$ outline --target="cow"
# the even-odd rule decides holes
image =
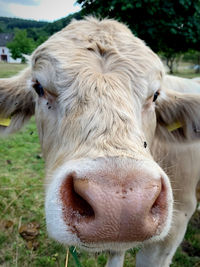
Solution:
[[[107,267],[122,266],[125,250],[138,246],[142,246],[136,257],[136,266],[169,266],[176,249],[182,240],[189,220],[196,208],[195,190],[199,180],[200,168],[196,161],[199,156],[200,120],[200,97],[197,90],[192,94],[182,87],[188,85],[166,75],[161,60],[143,41],[133,35],[127,26],[110,19],[99,20],[91,16],[80,21],[73,20],[67,27],[52,36],[32,53],[30,65],[24,71],[15,77],[0,79],[0,116],[10,122],[6,125],[0,127],[1,134],[6,135],[19,130],[34,114],[38,130],[43,155],[46,165],[46,176],[45,180],[46,190],[45,207],[47,230],[50,237],[67,246],[73,245],[92,252],[109,251],[110,256]],[[198,85],[193,81],[190,87]]]

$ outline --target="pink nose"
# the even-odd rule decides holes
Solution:
[[[126,242],[143,241],[148,239],[155,235],[159,234],[166,219],[167,207],[166,187],[161,178],[156,179],[150,175],[143,174],[137,175],[129,173],[126,177],[118,179],[113,173],[109,173],[89,174],[83,177],[78,177],[74,171],[73,173],[68,174],[61,187],[60,192],[63,205],[63,213],[65,221],[72,231],[80,238],[82,242],[92,243],[103,242]]]

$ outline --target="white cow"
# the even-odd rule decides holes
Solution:
[[[36,119],[43,154],[46,164],[46,218],[48,234],[60,243],[77,246],[90,251],[111,251],[111,256],[107,266],[122,266],[124,252],[128,249],[139,245],[143,247],[137,255],[137,266],[151,266],[164,267],[169,265],[177,247],[183,238],[188,221],[196,207],[195,190],[199,177],[200,170],[196,163],[199,153],[198,144],[195,148],[191,143],[198,141],[200,137],[200,114],[199,110],[200,100],[199,94],[185,93],[198,83],[187,81],[183,82],[177,78],[166,77],[162,62],[142,41],[134,36],[126,26],[112,20],[97,20],[92,17],[81,21],[74,21],[68,26],[54,35],[37,49],[32,55],[31,64],[25,71],[16,77],[0,80],[0,114],[4,119],[12,118],[9,127],[1,126],[1,134],[8,134],[17,130],[34,114]]]

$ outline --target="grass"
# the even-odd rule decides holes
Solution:
[[[44,162],[42,158],[34,118],[32,118],[30,122],[18,133],[7,138],[0,139],[0,216],[0,266],[15,266],[24,267],[29,266],[34,267],[38,266],[51,267],[65,267],[66,248],[48,238],[45,225],[44,204],[44,190],[43,186],[44,168]],[[172,267],[200,267],[200,214],[196,212],[188,228],[185,240],[178,250],[173,260]],[[77,250],[81,263],[83,267],[104,267],[107,257],[105,253],[101,254],[91,255],[85,252]],[[38,235],[32,240],[27,241],[18,233],[24,226],[26,231],[27,223],[35,222],[39,223],[39,228]],[[11,64],[0,64],[0,77],[8,77],[19,71],[25,67],[25,65]],[[135,251],[131,250],[126,253],[124,267],[135,267]],[[75,267],[75,263],[70,253],[69,262],[69,267]],[[34,229],[35,233],[38,231]]]
[[[15,63],[9,64],[5,62],[0,62],[0,77],[3,78],[12,77],[10,76],[14,75],[22,70],[26,67],[26,64],[19,64]]]
[[[198,74],[193,71],[195,70],[189,69],[182,69],[180,73],[180,71],[175,71],[173,75],[179,76],[185,78],[191,78],[200,77],[200,73]]]

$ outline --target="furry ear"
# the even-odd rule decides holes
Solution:
[[[172,141],[176,142],[191,141],[200,140],[200,94],[184,94],[174,91],[170,91],[168,90],[164,93],[162,93],[160,99],[156,103],[157,124],[156,135],[164,141]]]
[[[31,74],[29,68],[17,76],[10,78],[0,79],[0,134],[8,134],[16,131],[20,129],[27,120],[34,114],[35,108],[34,94],[31,88]]]

